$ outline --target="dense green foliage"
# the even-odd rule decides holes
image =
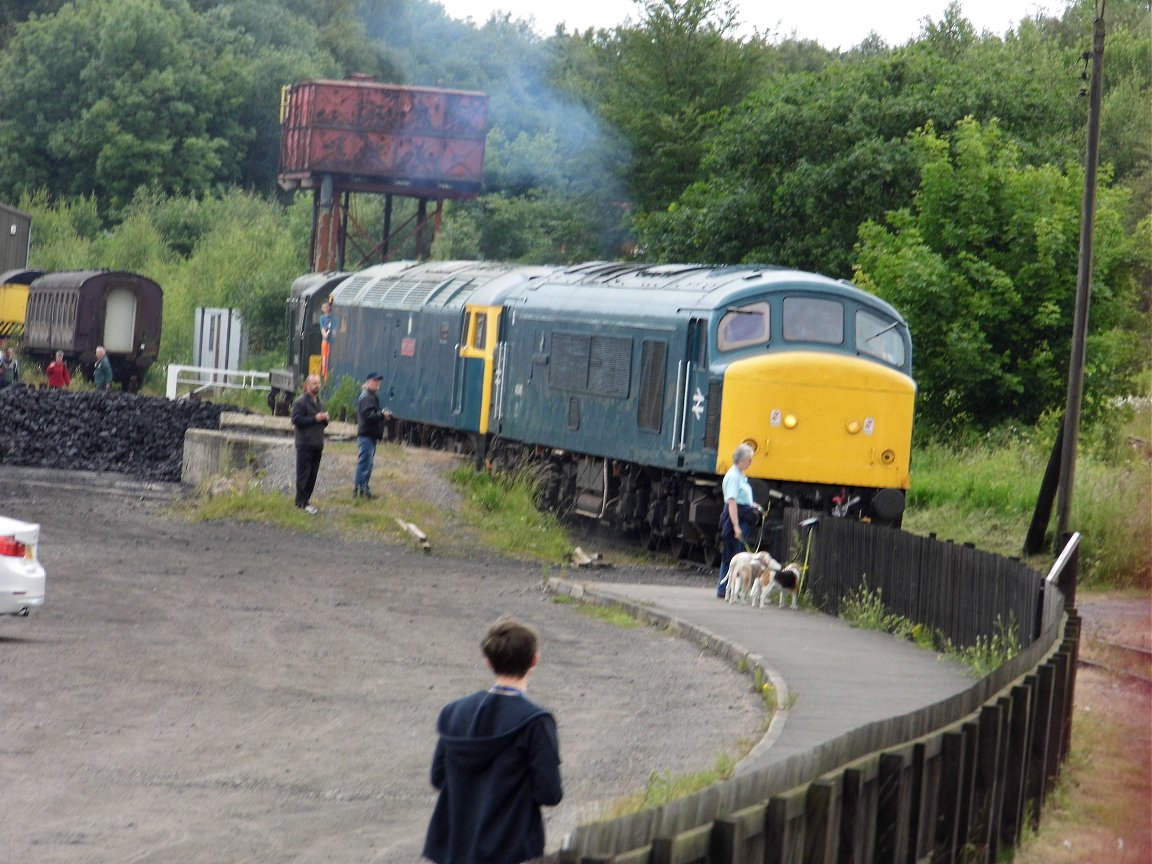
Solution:
[[[987,426],[1010,419],[1033,422],[1065,396],[1073,310],[1070,288],[1075,287],[1083,173],[1078,167],[1063,172],[1048,164],[1039,167],[1022,164],[1018,150],[994,121],[985,127],[970,118],[960,122],[949,140],[941,139],[929,125],[912,142],[920,152],[921,180],[910,207],[888,212],[885,227],[869,220],[860,228],[856,282],[901,308],[918,338],[915,364],[921,389],[920,418],[931,426]],[[1126,190],[1104,188],[1098,200],[1094,272],[1095,292],[1092,313],[1095,323],[1089,389],[1090,394],[1128,392],[1145,358],[1138,344],[1123,340],[1124,331],[1137,332],[1135,272],[1149,269],[1148,250],[1137,250],[1125,235],[1121,219],[1127,199]]]
[[[201,304],[240,307],[257,352],[279,353],[284,296],[305,265],[311,203],[304,194],[289,202],[276,188],[280,88],[297,80],[365,72],[383,81],[482,90],[491,97],[483,195],[448,205],[434,256],[557,263],[604,258],[776,263],[852,278],[905,311],[912,325],[923,431],[989,428],[1011,420],[1030,423],[1062,406],[1075,282],[1087,100],[1081,94],[1096,2],[1072,0],[1060,15],[1038,14],[1006,34],[976,33],[956,3],[906,45],[888,46],[874,36],[843,54],[771,34],[743,35],[729,0],[635,0],[635,25],[539,37],[524,23],[502,15],[483,22],[455,22],[429,0],[17,0],[0,12],[0,198],[33,212],[33,265],[50,269],[99,266],[137,269],[161,281],[167,300],[163,361],[189,357],[192,310]],[[1149,0],[1111,0],[1107,5],[1103,128],[1086,397],[1090,419],[1101,417],[1114,398],[1137,391],[1136,375],[1148,359],[1148,294],[1152,279],[1152,20]],[[361,223],[379,225],[379,201],[357,204]]]

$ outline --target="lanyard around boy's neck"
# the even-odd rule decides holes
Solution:
[[[517,688],[499,684],[491,686],[489,693],[511,696],[524,696],[523,691]]]

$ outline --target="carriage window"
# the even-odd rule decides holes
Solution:
[[[783,335],[787,341],[816,342],[830,344],[842,344],[844,340],[843,308],[838,301],[800,296],[784,298],[782,312]]]
[[[905,347],[898,322],[880,317],[864,310],[858,310],[856,317],[856,344],[858,352],[875,357],[893,365],[902,366],[905,362]]]
[[[758,302],[747,306],[729,309],[721,319],[718,328],[717,346],[722,352],[752,345],[766,345],[769,340],[769,309],[766,302]]]

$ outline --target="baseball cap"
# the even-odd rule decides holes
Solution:
[[[367,375],[365,380],[383,380],[383,376],[376,372],[372,372]]]

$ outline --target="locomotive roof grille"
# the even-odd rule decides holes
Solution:
[[[403,310],[415,310],[423,308],[459,308],[479,288],[508,272],[511,265],[480,262],[447,262],[437,265],[411,265],[398,270],[390,269],[382,274],[369,269],[350,278],[341,285],[337,300],[359,306]]]

